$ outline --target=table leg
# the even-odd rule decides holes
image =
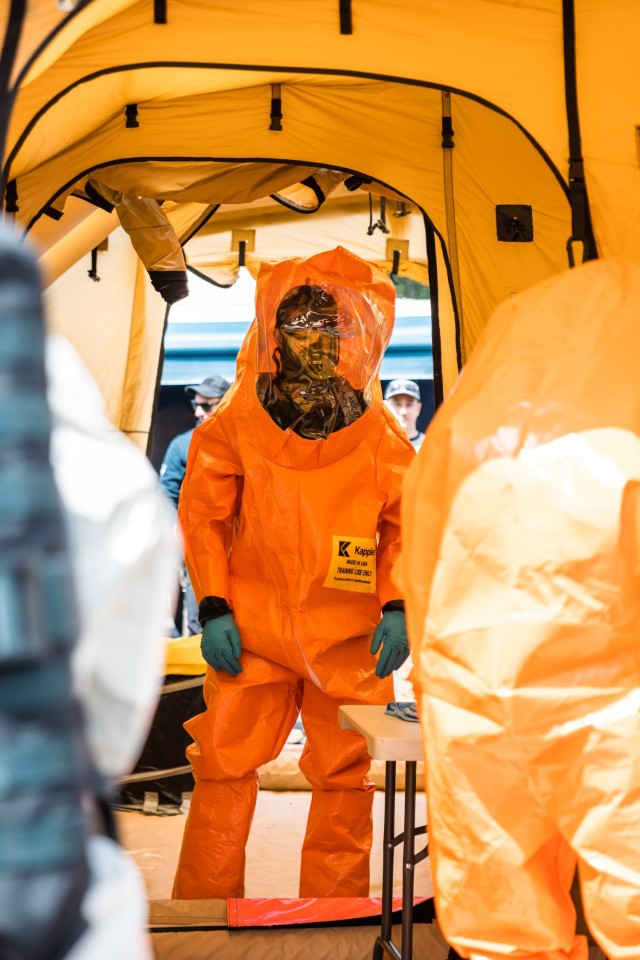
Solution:
[[[407,761],[406,765],[405,792],[404,843],[402,902],[402,944],[401,948],[402,960],[412,960],[413,940],[413,908],[414,886],[415,847],[416,774],[417,766],[415,761]]]
[[[381,960],[384,952],[384,943],[391,943],[393,895],[394,839],[396,762],[388,761],[385,766],[385,791],[384,814],[383,856],[382,894],[381,917],[381,932],[374,949],[373,960]]]

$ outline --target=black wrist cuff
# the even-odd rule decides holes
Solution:
[[[170,305],[188,296],[189,291],[186,271],[177,270],[179,271],[149,271],[149,277],[154,288],[163,298]]]
[[[213,596],[208,596],[203,598],[199,605],[198,616],[201,625],[203,626],[209,620],[218,618],[232,613],[230,606],[224,598]]]
[[[401,612],[405,612],[405,604],[403,600],[398,599],[387,602],[382,608],[382,613],[394,611]]]

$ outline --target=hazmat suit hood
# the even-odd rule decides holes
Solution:
[[[379,269],[339,247],[306,260],[294,259],[262,266],[257,280],[256,311],[254,387],[261,405],[281,430],[290,430],[307,440],[327,439],[330,435],[355,423],[379,399],[376,381],[381,361],[392,330],[395,292],[392,284]]]

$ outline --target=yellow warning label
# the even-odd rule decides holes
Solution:
[[[346,536],[333,536],[333,541],[331,561],[328,573],[324,583],[325,587],[361,592],[374,593],[376,589],[376,538],[350,537]]]

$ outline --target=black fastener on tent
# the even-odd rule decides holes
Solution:
[[[283,116],[282,111],[281,86],[280,84],[272,84],[271,86],[272,92],[270,122],[269,130],[280,131],[282,130],[282,120]]]
[[[167,0],[154,0],[154,23],[159,24],[167,24]]]
[[[339,4],[340,26],[340,33],[344,35],[349,35],[353,33],[351,0],[340,0]]]
[[[16,213],[20,211],[17,203],[18,198],[17,183],[16,179],[8,181],[5,196],[5,209],[7,213]]]
[[[575,17],[574,0],[563,0],[564,65],[566,110],[569,139],[569,195],[572,217],[572,234],[567,243],[567,250],[570,268],[574,266],[573,244],[580,241],[583,245],[583,262],[598,257],[592,225],[585,179],[578,108],[575,37]]]
[[[126,124],[126,128],[136,128],[140,126],[138,119],[137,121],[138,109],[138,104],[127,104],[125,108]]]

